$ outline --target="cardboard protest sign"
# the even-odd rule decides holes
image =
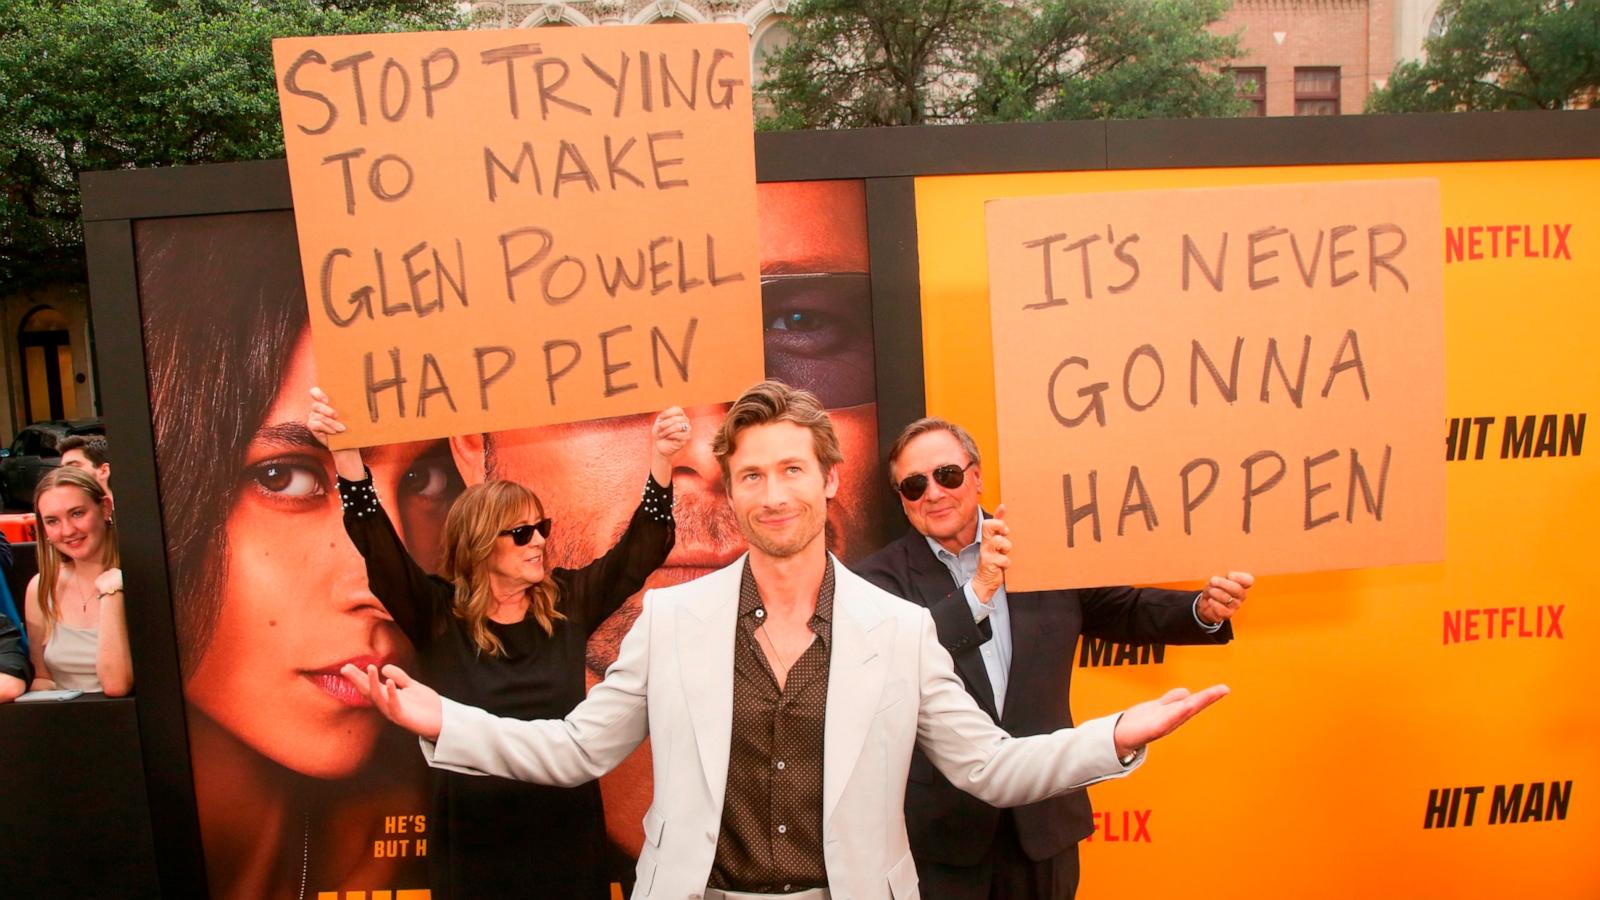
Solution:
[[[762,376],[762,338],[747,33],[741,25],[476,31],[281,39],[273,43],[300,247],[320,377],[350,427],[344,447],[621,415],[726,400]]]
[[[1444,416],[1440,206],[1436,181],[1408,180],[1095,194],[994,200],[986,205],[1002,490],[1018,541],[1007,585],[1019,590],[1177,580],[1231,568],[1266,573],[1438,560],[1443,556],[1444,466],[1437,429]]]

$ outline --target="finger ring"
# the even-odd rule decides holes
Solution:
[[[689,431],[690,427],[688,423],[681,423],[679,429],[680,431],[685,432]]]

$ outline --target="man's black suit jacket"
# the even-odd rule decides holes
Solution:
[[[1214,633],[1205,632],[1192,615],[1196,592],[1116,587],[1007,594],[1013,650],[1003,717],[999,715],[979,646],[991,636],[989,623],[975,624],[963,592],[920,533],[913,530],[853,567],[866,581],[930,609],[941,644],[949,651],[970,694],[1010,735],[1040,735],[1073,724],[1068,698],[1076,643],[1080,635],[1129,643],[1220,644],[1232,639],[1231,623]],[[977,864],[988,850],[1002,812],[957,789],[917,749],[911,762],[905,813],[912,853],[918,861],[960,866]],[[1036,861],[1056,856],[1093,832],[1091,809],[1086,793],[1078,791],[1013,810],[1022,849]]]

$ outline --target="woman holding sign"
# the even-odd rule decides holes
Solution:
[[[443,578],[428,575],[412,560],[383,510],[357,449],[332,451],[347,532],[367,563],[367,583],[417,649],[419,668],[446,697],[516,719],[562,718],[585,697],[585,649],[591,633],[637,591],[670,553],[675,538],[672,485],[673,458],[687,445],[691,428],[684,412],[674,406],[657,416],[650,428],[651,460],[641,499],[619,541],[599,559],[577,569],[549,568],[544,557],[553,521],[537,496],[518,482],[491,479],[467,488],[445,518]],[[605,823],[597,782],[565,790],[431,769],[433,780],[428,853],[430,884],[434,898],[528,897],[609,898],[605,862]],[[321,441],[346,429],[325,394],[314,387],[307,427]]]

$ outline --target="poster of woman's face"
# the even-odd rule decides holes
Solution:
[[[398,890],[426,886],[426,773],[416,743],[389,726],[336,676],[343,663],[409,663],[412,649],[367,586],[362,561],[345,535],[330,456],[304,427],[316,374],[292,213],[274,212],[142,221],[135,235],[157,464],[198,811],[212,896],[220,898],[315,896],[317,892]],[[878,493],[875,381],[864,189],[860,181],[763,184],[758,191],[767,376],[813,391],[828,405],[845,454],[840,493],[829,508],[829,548],[848,562],[872,552],[885,538]],[[368,448],[363,453],[380,497],[409,551],[426,570],[437,570],[444,513],[465,485],[492,478],[517,480],[534,490],[557,523],[548,552],[554,566],[581,566],[612,546],[632,513],[648,460],[640,450],[648,417],[629,417]],[[691,408],[692,443],[673,473],[678,544],[646,588],[680,583],[728,564],[744,551],[709,444],[724,406]],[[637,854],[650,790],[648,744],[602,782],[609,832],[622,860]],[[637,596],[595,633],[587,652],[591,683],[597,681],[638,612]]]

